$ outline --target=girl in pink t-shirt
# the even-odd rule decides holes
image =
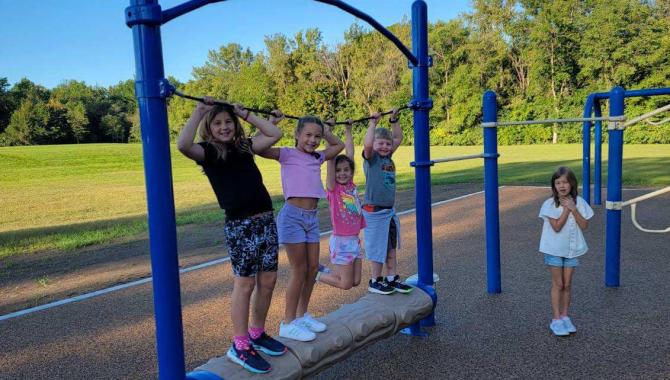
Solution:
[[[361,229],[365,227],[365,221],[362,214],[362,209],[356,186],[353,182],[354,170],[354,146],[351,132],[352,124],[348,123],[346,127],[346,139],[345,143],[346,155],[339,155],[333,160],[329,160],[327,164],[327,196],[330,206],[331,221],[333,226],[333,232],[330,238],[329,250],[331,263],[335,265],[334,273],[320,267],[320,272],[317,278],[320,282],[342,289],[347,290],[359,285],[361,280],[361,255],[359,233]]]
[[[295,133],[295,147],[269,148],[260,155],[264,157],[278,160],[281,166],[282,185],[286,202],[277,216],[278,241],[285,246],[291,269],[286,292],[286,302],[284,320],[280,323],[279,336],[300,341],[310,341],[316,338],[315,332],[324,332],[328,326],[313,318],[307,311],[319,264],[320,238],[317,211],[318,200],[326,196],[321,180],[321,164],[335,157],[344,147],[342,141],[331,133],[329,128],[325,126],[319,118],[312,116],[305,116],[299,119]],[[329,145],[323,150],[317,151],[323,138]]]

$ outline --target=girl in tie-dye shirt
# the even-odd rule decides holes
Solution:
[[[334,267],[334,272],[321,266],[318,277],[319,281],[338,288],[346,290],[358,285],[361,280],[361,255],[359,234],[361,229],[365,227],[365,221],[363,217],[361,203],[353,179],[355,166],[354,161],[354,148],[351,130],[352,126],[351,122],[346,125],[346,139],[345,143],[346,155],[339,155],[334,159],[327,162],[327,198],[329,202],[331,219],[333,230],[330,240],[330,260]]]

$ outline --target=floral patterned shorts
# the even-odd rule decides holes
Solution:
[[[254,276],[259,272],[276,272],[278,268],[278,248],[277,229],[273,214],[272,211],[242,219],[226,221],[224,228],[226,245],[231,258],[232,268],[235,276],[242,277]]]

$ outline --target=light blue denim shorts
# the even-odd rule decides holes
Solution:
[[[277,217],[278,241],[280,244],[293,243],[320,243],[320,235],[319,224],[317,216],[317,210],[308,210],[290,204],[286,202],[280,211]]]
[[[548,254],[544,254],[544,263],[549,266],[560,267],[576,267],[580,264],[578,258],[566,258],[552,255]]]

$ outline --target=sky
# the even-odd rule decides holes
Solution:
[[[90,85],[109,86],[134,77],[134,58],[132,32],[125,24],[124,11],[129,4],[129,0],[0,0],[0,12],[3,16],[0,25],[0,77],[7,77],[11,86],[23,77],[51,89],[66,80],[73,79],[83,81]],[[344,33],[356,18],[335,7],[310,0],[230,0],[205,6],[171,21],[161,27],[165,73],[183,81],[191,79],[191,68],[204,65],[208,52],[228,43],[235,42],[256,52],[264,50],[264,37],[279,33],[290,36],[301,30],[317,27],[321,30],[324,42],[332,46],[342,41]],[[349,4],[370,15],[383,25],[388,26],[410,16],[412,0],[344,0]],[[469,0],[425,0],[428,6],[428,15],[431,22],[449,20],[471,11]],[[166,10],[187,0],[163,0],[158,3]]]

